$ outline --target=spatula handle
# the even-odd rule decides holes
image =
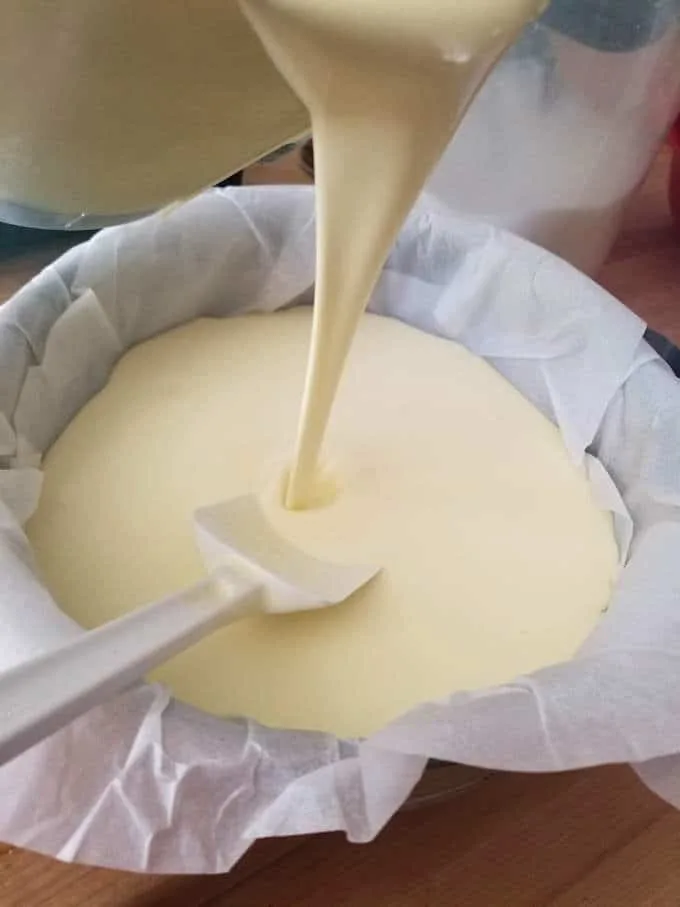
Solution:
[[[122,692],[151,670],[221,626],[258,610],[261,603],[260,587],[240,577],[217,572],[212,579],[166,599],[142,608],[91,631],[61,647],[0,675],[0,765],[6,763],[85,712]]]

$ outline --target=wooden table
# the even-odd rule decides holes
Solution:
[[[453,801],[399,816],[375,843],[360,847],[347,844],[339,835],[269,842],[257,847],[229,876],[200,878],[153,878],[67,866],[11,848],[0,849],[0,907],[320,907],[651,907],[680,906],[680,815],[649,793],[626,766],[555,776],[495,776]],[[672,232],[665,199],[668,154],[662,156],[632,205],[622,236],[602,276],[602,282],[661,331],[680,344],[680,236]],[[55,253],[53,248],[0,266],[0,298],[7,295]],[[260,180],[285,175],[285,168],[258,174]]]

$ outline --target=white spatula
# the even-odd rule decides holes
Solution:
[[[210,579],[190,589],[130,613],[32,661],[0,674],[0,766],[91,709],[126,689],[158,665],[224,625],[256,613],[281,614],[324,608],[341,603],[380,572],[377,568],[330,564],[306,555],[280,537],[267,522],[255,498],[247,496],[196,512],[198,542],[212,572]]]

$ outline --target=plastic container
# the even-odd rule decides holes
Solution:
[[[676,0],[553,0],[542,20],[527,29],[518,43],[508,52],[474,102],[460,130],[429,182],[428,191],[456,212],[483,219],[517,233],[558,254],[587,273],[595,273],[603,263],[618,232],[625,203],[644,176],[680,107],[680,3]]]
[[[139,4],[132,0],[62,0],[57,4],[40,0],[5,0],[2,6],[3,49],[0,58],[0,221],[24,227],[63,230],[93,229],[141,216],[216,183],[280,146],[305,134],[309,126],[306,110],[276,71],[234,0],[203,0],[199,3]]]

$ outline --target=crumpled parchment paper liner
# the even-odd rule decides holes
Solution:
[[[653,788],[680,806],[680,563],[680,392],[675,377],[643,340],[644,324],[595,285],[547,253],[490,227],[462,223],[422,206],[409,219],[373,297],[372,309],[458,341],[485,358],[560,427],[573,459],[586,469],[599,502],[612,511],[623,561],[631,554],[608,613],[574,660],[496,688],[421,706],[364,742],[338,741],[326,735],[272,731],[247,720],[224,722],[177,703],[159,686],[139,685],[0,769],[0,838],[69,860],[154,872],[220,872],[229,869],[257,838],[343,829],[354,842],[370,840],[404,802],[431,757],[508,770],[564,770],[607,762],[633,762]],[[303,188],[212,191],[181,207],[135,224],[104,232],[46,269],[0,311],[0,665],[6,669],[83,632],[55,604],[39,580],[21,525],[35,508],[40,488],[39,458],[81,406],[103,386],[122,350],[199,315],[220,316],[311,301],[314,257],[313,193]]]

